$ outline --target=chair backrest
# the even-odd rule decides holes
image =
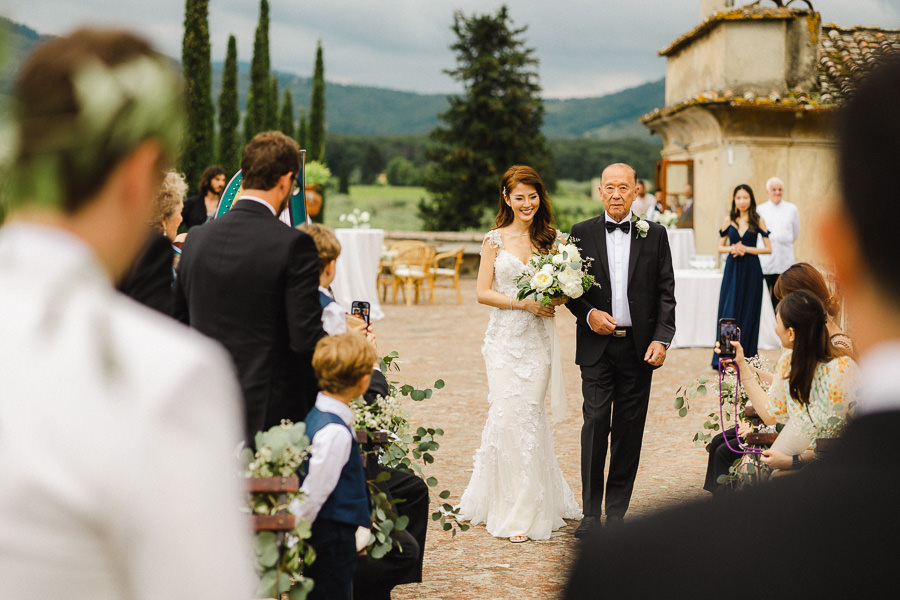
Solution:
[[[391,263],[392,272],[396,275],[408,275],[412,272],[425,274],[429,271],[432,260],[434,256],[434,248],[426,244],[420,242],[416,242],[412,244],[396,245],[392,247],[392,251],[396,251]]]

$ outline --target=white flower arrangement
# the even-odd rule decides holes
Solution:
[[[354,208],[350,213],[341,214],[339,218],[340,223],[346,222],[351,224],[353,228],[368,228],[371,216],[368,211],[362,211],[358,208]]]
[[[543,254],[535,253],[529,261],[522,273],[515,280],[518,287],[517,299],[521,300],[529,296],[534,296],[535,300],[546,306],[556,297],[578,298],[595,284],[593,276],[586,273],[591,261],[582,258],[579,248],[573,243],[578,240],[569,237],[566,242],[557,244],[551,252]]]
[[[668,228],[673,227],[678,220],[678,216],[675,212],[670,210],[667,210],[663,212],[657,212],[655,216],[655,221],[660,224]]]

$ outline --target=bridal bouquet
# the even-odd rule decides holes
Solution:
[[[551,252],[543,254],[535,253],[529,261],[524,270],[515,280],[518,287],[517,299],[521,300],[529,296],[534,296],[535,300],[546,306],[556,297],[578,298],[594,284],[594,277],[586,272],[592,259],[582,257],[579,249],[573,242],[578,241],[570,237],[565,243],[557,244]]]

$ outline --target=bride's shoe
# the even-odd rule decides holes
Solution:
[[[515,536],[510,536],[508,540],[512,543],[523,543],[531,540],[530,539],[529,537],[524,535],[519,535]]]

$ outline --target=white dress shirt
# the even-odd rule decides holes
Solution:
[[[759,256],[762,268],[764,274],[780,274],[795,263],[793,244],[799,235],[800,230],[799,215],[796,205],[785,200],[781,200],[777,205],[769,200],[758,207],[757,212],[764,219],[772,249],[772,253]],[[763,247],[763,242],[760,238],[758,247]]]
[[[632,327],[632,322],[627,291],[629,262],[631,243],[631,236],[635,233],[632,223],[628,234],[618,228],[612,232],[605,230],[608,261],[609,263],[612,298],[612,316],[618,327]],[[605,222],[616,222],[606,214]],[[625,222],[631,218],[630,213]]]
[[[56,594],[71,599],[182,599],[207,598],[245,600],[253,595],[254,579],[248,565],[251,531],[239,508],[246,500],[238,481],[234,450],[242,435],[240,393],[228,356],[218,344],[116,292],[89,247],[76,237],[58,228],[10,223],[0,230],[0,545],[0,597],[34,600]]]
[[[308,471],[300,490],[306,494],[302,502],[292,502],[290,509],[293,514],[310,522],[314,522],[324,503],[336,488],[342,470],[349,460],[350,452],[354,440],[350,431],[336,423],[329,423],[320,429],[311,440],[311,454],[308,465]],[[352,428],[354,417],[352,409],[347,405],[323,392],[319,392],[314,406],[321,411],[336,414],[347,426]]]
[[[258,197],[249,195],[244,195],[239,198],[239,201],[243,201],[246,200],[258,203],[264,205],[271,212],[273,216],[276,216],[276,212],[274,207],[266,201]]]
[[[896,368],[900,361],[900,340],[895,339],[881,344],[869,350],[860,360],[860,379],[862,383],[856,409],[857,415],[900,410],[900,371]]]
[[[336,300],[326,305],[322,311],[322,319],[323,328],[328,336],[342,334],[347,332],[346,313],[342,306]],[[319,286],[319,292],[325,294],[334,300],[333,294],[326,288]]]

